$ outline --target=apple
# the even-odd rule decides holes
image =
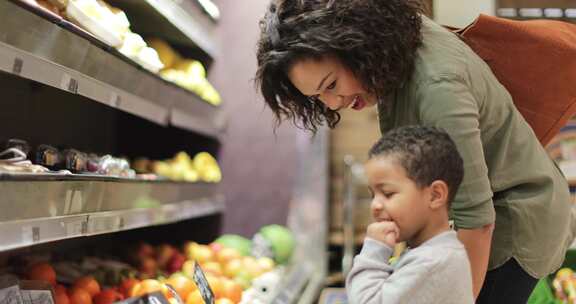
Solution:
[[[211,273],[218,276],[222,276],[223,274],[222,266],[219,263],[211,261],[212,262],[207,262],[201,265],[202,270],[207,273]]]
[[[247,256],[242,259],[243,265],[243,270],[244,270],[249,273],[250,277],[253,279],[261,275],[263,272],[259,264],[255,258],[251,256]]]
[[[225,247],[223,245],[215,242],[213,242],[208,245],[216,255],[217,254]]]
[[[234,259],[238,259],[242,257],[241,253],[238,250],[234,248],[224,248],[217,252],[216,257],[217,261],[223,265],[225,265],[230,261]]]
[[[143,242],[139,244],[137,250],[137,255],[139,258],[148,257],[153,257],[155,252],[153,247],[150,244]]]
[[[257,262],[259,266],[262,271],[262,273],[268,272],[273,270],[275,266],[275,262],[270,258],[266,257],[262,257],[257,259]]]
[[[134,286],[140,282],[140,281],[134,278],[127,278],[123,280],[122,281],[119,287],[119,292],[126,298],[130,297],[130,292]]]
[[[236,277],[238,273],[242,270],[244,266],[242,260],[243,259],[234,259],[225,264],[224,269],[224,275],[230,278],[232,278]]]
[[[188,256],[188,258],[196,261],[201,264],[213,260],[215,255],[209,246],[196,244],[191,249],[191,255]]]
[[[156,252],[156,258],[158,265],[160,269],[165,269],[167,265],[172,258],[177,252],[177,250],[172,246],[168,244],[162,244],[157,247]]]
[[[157,272],[158,268],[158,266],[156,260],[150,257],[143,257],[145,258],[141,258],[138,269],[144,277],[146,277],[150,278],[155,276]]]
[[[173,273],[181,270],[183,266],[186,261],[186,257],[182,254],[178,252],[173,255],[171,259],[168,263],[166,268],[167,272],[171,274]]]
[[[194,274],[194,268],[195,262],[192,260],[186,260],[182,266],[182,273],[188,277],[191,278],[193,278]]]
[[[140,282],[133,287],[130,293],[130,297],[136,297],[144,295],[150,293],[158,291],[162,292],[165,297],[170,299],[170,293],[166,285],[156,280],[151,279],[147,279]]]
[[[117,291],[113,289],[105,289],[96,295],[93,299],[93,303],[96,304],[111,304],[124,299],[123,295]]]

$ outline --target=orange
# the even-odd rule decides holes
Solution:
[[[188,295],[193,291],[196,289],[195,283],[190,279],[182,275],[173,275],[164,283],[166,283],[173,287],[174,289],[183,300],[187,299]]]
[[[74,282],[73,288],[80,288],[86,290],[90,295],[92,297],[96,296],[101,290],[99,283],[91,276],[88,276],[80,278]]]
[[[42,263],[38,263],[33,265],[28,269],[27,274],[27,278],[31,280],[35,280],[46,281],[52,285],[56,285],[56,274],[54,270],[50,264],[44,262]]]
[[[92,304],[92,299],[88,291],[85,290],[80,288],[72,288],[69,292],[68,297],[69,295],[70,304]]]
[[[54,288],[55,294],[55,304],[70,304],[70,300],[66,292],[66,288],[64,286],[60,285],[56,285],[55,290]]]
[[[234,304],[237,303],[229,299],[225,298],[220,298],[215,301],[215,304]]]
[[[141,296],[150,293],[158,291],[162,292],[166,297],[167,298],[169,298],[169,292],[165,285],[156,280],[151,279],[147,279],[142,281],[134,286],[131,291],[130,296],[132,297]]]
[[[222,297],[223,288],[222,284],[222,280],[218,277],[208,273],[206,275],[207,282],[208,280],[209,285],[213,292],[215,298],[219,298]]]
[[[189,294],[186,300],[186,304],[204,304],[204,301],[199,290],[197,289],[195,290]]]
[[[225,278],[221,280],[222,282],[222,297],[230,300],[235,303],[237,303],[241,301],[243,290],[240,284],[237,283],[232,280]]]

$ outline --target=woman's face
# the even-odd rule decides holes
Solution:
[[[308,59],[302,60],[293,65],[289,71],[288,76],[294,86],[303,94],[307,96],[312,100],[317,99],[331,109],[336,111],[346,108],[351,108],[358,111],[370,106],[375,105],[377,101],[375,96],[366,92],[358,79],[335,57],[325,57],[319,60],[313,59]]]

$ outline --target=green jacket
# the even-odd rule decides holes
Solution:
[[[576,233],[576,208],[571,205],[567,181],[539,142],[532,130],[515,107],[509,93],[497,80],[486,63],[456,36],[423,16],[423,46],[419,49],[413,79],[407,86],[398,91],[387,107],[379,106],[380,126],[383,133],[394,127],[417,124],[435,126],[446,130],[455,142],[464,161],[465,176],[451,208],[451,216],[457,228],[472,229],[495,223],[489,266],[490,270],[503,264],[511,258],[515,258],[525,271],[537,278],[543,277],[559,268]]]

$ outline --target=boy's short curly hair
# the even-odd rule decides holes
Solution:
[[[448,203],[452,202],[459,187],[462,181],[464,172],[462,159],[455,144],[447,133],[435,127],[417,126],[407,126],[394,129],[386,133],[371,149],[369,153],[369,158],[381,156],[390,156],[396,159],[405,170],[409,178],[415,182],[418,187],[422,187],[429,186],[433,181],[440,180],[444,181],[448,185],[449,191]]]
[[[275,114],[279,124],[283,119],[292,120],[296,126],[315,132],[325,122],[332,128],[338,123],[340,116],[319,102],[312,102],[293,85],[287,75],[293,65],[304,59],[320,59],[326,56],[334,56],[359,79],[365,90],[381,99],[402,86],[409,80],[413,72],[417,49],[422,44],[421,25],[421,15],[423,8],[420,1],[416,0],[273,0],[264,18],[260,22],[261,31],[258,44],[257,56],[258,68],[255,80],[260,89],[265,101]]]

